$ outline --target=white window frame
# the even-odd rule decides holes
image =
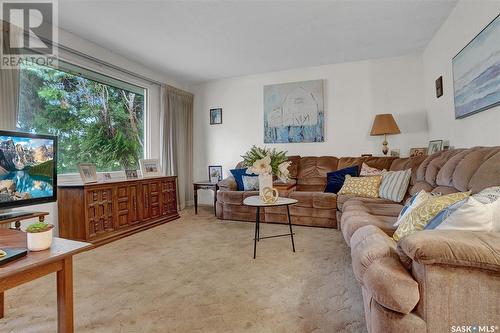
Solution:
[[[66,54],[62,56],[60,51],[58,59],[72,66],[78,67],[86,71],[93,72],[99,75],[110,78],[114,80],[123,82],[127,84],[144,89],[143,131],[144,129],[143,137],[144,141],[143,158],[148,158],[151,154],[151,141],[150,102],[150,91],[151,87],[145,86],[147,85],[138,78],[135,78],[131,75],[124,75],[111,68],[105,68],[105,66],[97,63],[92,64],[92,60],[88,59],[84,59],[76,55]],[[58,183],[77,183],[81,182],[81,178],[78,172],[72,173],[58,174]],[[121,179],[126,177],[124,171],[110,171],[112,179]],[[108,172],[98,172],[99,181],[102,181],[104,177],[103,174]],[[110,83],[102,82],[102,80],[95,80],[102,83],[117,86]],[[99,66],[99,70],[95,68]],[[124,88],[116,87],[122,89]]]

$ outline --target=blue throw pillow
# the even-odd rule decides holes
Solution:
[[[244,183],[243,180],[243,176],[255,176],[252,174],[247,174],[247,168],[243,168],[239,169],[231,169],[230,171],[234,178],[237,184],[237,190],[240,191],[244,191],[245,189]]]
[[[467,201],[467,199],[463,199],[463,200],[457,202],[445,208],[438,213],[435,217],[431,219],[427,225],[425,226],[424,230],[431,230],[435,229],[448,217],[459,208]]]
[[[338,193],[342,187],[344,183],[346,174],[354,177],[358,177],[358,167],[356,166],[346,168],[327,173],[327,184],[325,192],[334,193]]]

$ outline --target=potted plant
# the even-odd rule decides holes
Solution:
[[[53,237],[53,230],[54,226],[52,224],[48,224],[43,222],[37,222],[27,227],[26,231],[27,235],[27,244],[28,250],[33,251],[40,251],[48,249],[51,246]]]
[[[275,149],[263,148],[253,146],[246,154],[242,156],[244,160],[244,164],[248,169],[247,173],[253,173],[259,175],[259,194],[262,198],[264,195],[264,189],[268,187],[272,188],[273,182],[273,174],[285,183],[289,180],[289,173],[288,168],[291,164],[286,155],[287,151],[279,151]]]

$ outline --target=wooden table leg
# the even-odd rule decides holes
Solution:
[[[0,292],[0,319],[4,317],[4,292]]]
[[[63,260],[63,269],[57,272],[57,297],[58,319],[58,333],[73,333],[74,331],[73,294],[72,257],[68,257]]]

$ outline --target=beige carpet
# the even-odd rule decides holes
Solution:
[[[76,256],[74,261],[75,299],[75,332],[123,333],[140,332],[232,332],[285,333],[300,332],[366,332],[363,315],[361,292],[353,276],[349,253],[340,233],[331,229],[294,227],[297,253],[292,253],[290,241],[287,237],[262,240],[258,245],[256,261],[252,259],[253,223],[217,221],[206,208],[196,216],[189,211],[183,213],[181,219],[143,232]],[[44,333],[56,331],[55,274],[6,292],[6,317],[0,320],[0,332]],[[286,226],[262,224],[261,236],[286,232]]]

